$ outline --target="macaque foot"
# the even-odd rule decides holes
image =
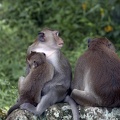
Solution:
[[[27,110],[37,116],[41,116],[40,115],[36,110],[36,107],[33,105],[29,103],[22,103],[24,104],[20,105],[20,109]]]

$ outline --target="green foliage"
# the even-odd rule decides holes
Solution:
[[[65,44],[62,50],[65,55],[69,60],[71,64],[74,72],[74,66],[77,59],[87,48],[87,39],[100,36],[104,36],[111,40],[114,43],[118,50],[120,49],[120,20],[120,4],[119,0],[103,0],[105,1],[99,0],[63,0],[65,1],[59,0],[60,1],[52,0],[17,0],[19,1],[13,0],[1,0],[0,5],[0,64],[0,97],[3,99],[0,99],[0,108],[4,108],[8,107],[13,104],[17,98],[17,83],[19,76],[24,75],[25,71],[25,60],[27,47],[33,42],[37,34],[43,27],[47,27],[59,30],[63,39]]]

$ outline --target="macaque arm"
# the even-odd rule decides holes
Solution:
[[[26,71],[25,72],[26,76],[29,74],[30,70],[28,63],[26,66]]]
[[[42,95],[44,95],[47,94],[51,89],[53,89],[54,87],[61,86],[61,88],[65,88],[66,90],[65,93],[63,93],[63,95],[66,94],[67,89],[69,89],[70,83],[69,80],[68,80],[69,78],[67,76],[64,76],[62,74],[55,74],[55,76],[53,77],[53,79],[49,81],[44,86],[43,90],[42,90]],[[61,91],[62,89],[60,89]],[[56,88],[55,91],[56,91]],[[60,88],[60,87],[59,87]],[[59,92],[59,91],[58,92]]]
[[[94,96],[89,92],[79,90],[75,89],[74,89],[71,94],[71,96],[79,105],[86,106],[90,106],[88,105],[93,106],[97,105],[96,104],[96,102],[98,102]]]

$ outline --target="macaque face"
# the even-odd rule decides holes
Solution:
[[[41,44],[46,44],[47,46],[48,47],[56,49],[60,49],[63,45],[63,40],[59,37],[59,33],[60,32],[56,31],[45,30],[39,33],[40,34],[45,34],[41,37],[41,35],[38,35],[38,40],[40,43]],[[43,41],[40,40],[41,38],[44,39]]]
[[[55,30],[54,31],[47,29],[46,29],[42,31],[38,34],[36,41],[30,46],[29,47],[28,49],[28,53],[29,55],[31,51],[42,52],[47,51],[51,51],[58,50],[62,47],[64,42],[63,41],[61,37],[59,37],[59,32]]]
[[[31,52],[32,53],[27,56],[27,61],[29,65],[30,68],[34,68],[38,67],[38,66],[46,61],[46,55],[43,53]]]
[[[49,47],[58,49],[62,47],[63,45],[63,41],[59,36],[59,32],[57,31],[43,30],[45,31],[40,32],[44,34],[44,42],[46,42],[46,43]],[[39,36],[38,39],[39,41]],[[41,41],[40,40],[40,42],[41,42]],[[43,42],[43,44],[44,44],[44,43]]]

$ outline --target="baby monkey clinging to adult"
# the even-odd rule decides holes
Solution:
[[[26,103],[30,103],[34,105],[40,102],[41,94],[42,89],[45,83],[53,78],[54,70],[54,68],[52,64],[48,63],[46,59],[46,55],[44,53],[32,52],[30,52],[32,53],[27,56],[27,64],[29,65],[30,69],[30,71],[28,75],[24,78],[25,77],[20,77],[19,80],[18,84],[19,98],[18,102],[13,106],[9,109],[8,114],[8,115],[14,110],[20,107],[21,104]]]

